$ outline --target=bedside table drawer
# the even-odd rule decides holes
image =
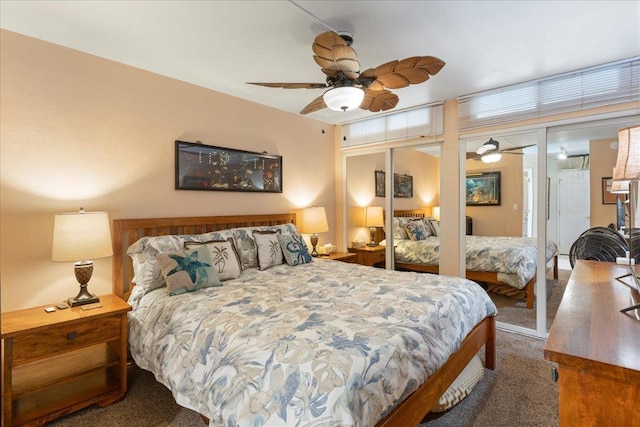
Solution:
[[[121,326],[122,316],[116,316],[104,317],[73,324],[56,326],[47,329],[18,336],[13,339],[13,360],[15,364],[87,346],[95,343],[118,339],[121,335]]]
[[[386,256],[385,252],[375,252],[370,254],[370,260],[371,258],[373,264],[376,264],[382,262],[384,263],[386,259],[385,260]]]

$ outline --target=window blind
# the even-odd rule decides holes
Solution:
[[[458,98],[458,124],[460,131],[564,113],[633,101],[640,99],[640,56],[630,59],[551,77],[492,90]]]
[[[343,148],[373,143],[414,138],[425,136],[439,135],[443,133],[443,103],[419,108],[357,121],[342,126],[343,137],[342,146]]]

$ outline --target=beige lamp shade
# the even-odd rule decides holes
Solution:
[[[618,133],[618,154],[615,168],[614,169],[613,181],[630,181],[640,174],[640,125],[636,126],[620,129]]]
[[[86,212],[82,210],[77,213],[60,213],[55,215],[52,252],[52,261],[63,262],[89,260],[111,256],[113,253],[109,220],[107,212]]]
[[[364,222],[365,227],[379,227],[383,226],[384,221],[383,216],[383,211],[382,207],[378,206],[365,207]]]
[[[438,206],[434,206],[432,209],[432,214],[433,218],[434,218],[439,221],[440,219],[440,207]]]
[[[302,216],[302,228],[301,232],[311,234],[321,233],[329,231],[325,208],[323,207],[312,207],[303,209]]]

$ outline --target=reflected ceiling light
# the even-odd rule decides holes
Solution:
[[[349,111],[358,108],[361,104],[364,98],[364,92],[361,88],[350,86],[342,86],[330,89],[324,93],[323,98],[324,102],[329,109],[336,111]]]
[[[484,163],[492,163],[497,162],[501,159],[502,155],[501,153],[497,152],[492,152],[492,153],[482,156],[481,159]]]
[[[499,148],[499,143],[491,138],[490,139],[490,140],[486,142],[476,150],[476,154],[481,155],[486,153],[490,151],[498,150]]]
[[[568,156],[566,148],[562,147],[561,148],[561,152],[557,155],[557,159],[559,160],[563,160],[567,159]]]

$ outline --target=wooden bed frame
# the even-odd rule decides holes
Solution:
[[[493,272],[466,270],[466,278],[478,282],[484,282],[488,284],[488,290],[515,298],[526,300],[526,309],[533,309],[535,297],[535,290],[536,274],[532,277],[523,289],[517,289],[498,280],[498,274]],[[396,262],[394,267],[399,270],[404,270],[439,274],[439,265],[433,265],[416,264]],[[393,212],[395,217],[424,218],[426,214],[421,210],[397,210]],[[555,254],[553,261],[553,275],[554,279],[558,279],[558,258]],[[385,233],[380,228],[379,232]],[[384,236],[377,241],[383,240]]]
[[[114,219],[113,234],[114,253],[113,260],[113,293],[127,300],[134,285],[131,280],[133,276],[132,261],[126,254],[127,248],[141,237],[175,234],[197,234],[237,227],[274,225],[288,223],[296,223],[296,213],[283,214],[201,217],[154,218],[148,219]],[[495,337],[495,317],[486,317],[464,339],[459,350],[450,356],[447,362],[412,394],[397,406],[383,419],[377,425],[378,427],[403,426],[417,426],[476,354],[485,346],[485,366],[489,369],[495,369],[496,346]]]

